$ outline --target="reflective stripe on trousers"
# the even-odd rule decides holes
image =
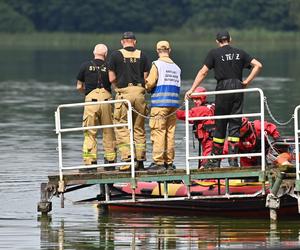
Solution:
[[[106,125],[113,124],[112,113],[112,104],[102,104],[100,105],[89,105],[84,107],[83,122],[83,127],[89,126]],[[97,129],[87,130],[84,132],[83,155],[83,159],[86,164],[90,164],[91,161],[97,160]],[[115,137],[113,128],[102,128],[103,143],[104,153],[105,158],[109,161],[114,161],[116,157],[115,144]],[[97,88],[88,94],[85,99],[85,102],[111,100],[111,95],[108,91],[103,88]]]
[[[146,146],[145,123],[145,118],[133,112],[132,115],[133,133],[135,148],[135,158],[140,161],[146,160]],[[143,115],[146,115],[145,90],[143,87],[137,86],[131,86],[124,88],[116,89],[117,94],[115,99],[118,100],[123,99],[127,99],[131,103],[133,108]],[[117,144],[120,152],[122,161],[127,161],[131,159],[130,150],[130,137],[129,131],[127,127],[116,127],[115,130]],[[125,102],[120,103],[116,103],[114,111],[114,124],[127,123],[127,114],[128,108]]]

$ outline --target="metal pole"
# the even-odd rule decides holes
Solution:
[[[135,179],[135,170],[134,161],[135,157],[134,152],[134,139],[132,119],[132,108],[131,103],[127,100],[126,100],[128,107],[127,114],[128,126],[130,137],[130,145],[131,163],[131,176],[132,180],[131,184],[132,192],[132,200],[135,201],[135,190],[136,186]]]
[[[300,106],[300,105],[296,107],[294,113],[294,127],[295,145],[295,156],[296,174],[296,185],[297,195],[298,207],[298,213],[300,213],[300,193],[298,189],[299,189],[299,178],[300,180],[299,173],[299,133],[298,118],[298,114]]]
[[[60,113],[60,109],[58,106],[56,113],[55,111],[55,116],[56,132],[58,136],[58,146],[59,164],[59,169],[60,181],[63,181],[63,174],[62,169],[63,169],[62,152],[62,141],[60,129],[61,129]]]
[[[260,95],[260,101],[261,125],[261,163],[262,171],[265,171],[265,137],[264,120],[264,95],[262,90],[261,89],[257,89]]]
[[[190,175],[189,158],[190,157],[189,153],[189,103],[188,99],[186,100],[185,101],[185,127],[186,143],[186,174],[189,175]]]
[[[296,107],[294,113],[294,127],[295,145],[295,153],[296,171],[296,179],[298,182],[300,178],[299,175],[299,135],[298,118],[298,114],[300,106],[300,105]]]

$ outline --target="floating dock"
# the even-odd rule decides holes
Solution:
[[[285,216],[287,212],[291,215],[297,213],[297,198],[294,194],[295,180],[295,168],[291,166],[277,168],[270,168],[263,172],[260,168],[225,168],[202,170],[191,170],[190,175],[187,175],[184,169],[169,171],[162,173],[149,173],[146,171],[137,171],[134,181],[130,172],[110,171],[99,170],[93,173],[82,173],[75,170],[65,174],[62,183],[59,175],[51,175],[48,177],[49,181],[41,184],[41,200],[38,205],[38,211],[46,214],[51,211],[52,207],[51,202],[52,197],[57,196],[61,198],[61,206],[64,207],[64,194],[94,185],[99,185],[99,194],[94,198],[75,202],[79,204],[88,202],[97,203],[103,212],[111,208],[117,210],[138,211],[137,207],[145,211],[155,207],[157,211],[161,207],[162,210],[174,208],[173,212],[178,208],[178,204],[185,209],[185,214],[189,214],[186,208],[193,204],[194,205],[202,206],[204,200],[215,201],[210,207],[206,207],[195,209],[190,213],[208,214],[209,210],[216,212],[216,208],[218,208],[218,215],[236,214],[241,216],[257,215],[261,213],[266,214],[265,206],[270,212],[270,217],[273,221],[277,219],[277,212],[281,216]],[[235,193],[231,191],[230,180],[241,180],[247,184],[247,181],[255,179],[260,182],[261,187],[253,193]],[[190,190],[196,180],[218,180],[217,188],[218,192],[213,195],[207,196],[200,193],[196,193]],[[160,194],[156,196],[136,194],[135,190],[140,182],[159,182],[161,187]],[[168,187],[172,183],[184,183],[187,191],[186,196],[178,197],[169,194]],[[129,183],[133,191],[131,194],[116,191],[113,184],[121,184]],[[220,203],[223,199],[227,203]],[[228,206],[230,200],[231,207]],[[222,190],[221,186],[225,186]]]
[[[134,149],[132,118],[132,110],[130,102],[126,100],[110,100],[112,101],[71,104],[60,105],[55,113],[56,132],[58,139],[59,173],[48,176],[48,183],[41,183],[41,199],[38,205],[38,211],[45,215],[52,210],[52,198],[56,196],[61,198],[61,207],[64,207],[64,194],[93,185],[99,185],[99,193],[96,197],[76,202],[96,202],[102,211],[106,213],[109,209],[130,210],[141,208],[145,210],[152,208],[182,212],[186,215],[193,212],[205,212],[204,214],[211,212],[215,215],[236,215],[240,214],[258,216],[259,212],[266,214],[267,210],[271,220],[277,220],[277,215],[299,215],[300,209],[299,133],[300,135],[298,116],[300,105],[295,108],[294,115],[294,144],[295,166],[284,166],[278,167],[266,165],[265,152],[265,135],[261,132],[261,152],[242,154],[210,156],[191,156],[189,151],[190,141],[190,134],[189,121],[205,120],[205,117],[188,117],[189,103],[185,102],[186,121],[185,126],[186,135],[185,140],[185,166],[181,169],[156,173],[151,172],[134,170],[134,157],[132,157],[131,162],[124,162],[86,166],[73,166],[69,167],[63,166],[62,133],[112,127],[127,127],[130,134],[130,144],[131,156],[134,156]],[[117,124],[72,128],[61,128],[60,113],[62,109],[72,107],[81,107],[87,105],[96,105],[106,103],[112,104],[117,102],[126,102],[128,109],[128,122],[124,124]],[[228,167],[199,170],[192,167],[191,161],[197,161],[202,159],[223,158],[231,158],[234,157],[261,157],[261,166],[248,168],[234,168]],[[259,94],[260,111],[256,113],[217,116],[209,117],[209,119],[228,119],[236,117],[260,117],[260,121],[264,121],[264,95],[260,88],[238,90],[205,92],[205,95],[212,95],[245,92],[249,93],[254,92]],[[242,183],[246,183],[250,180],[258,181],[257,187],[253,192],[247,191],[236,192],[230,185],[230,180],[238,180]],[[195,183],[209,180],[215,180],[215,192],[205,196],[203,192],[195,192],[194,187]],[[149,194],[149,190],[143,193],[139,188],[140,183],[153,183],[157,183],[158,195]],[[130,164],[131,168],[130,172],[112,171],[104,171],[105,167],[118,167]],[[174,195],[170,186],[175,183],[179,183],[185,190],[184,195]],[[119,185],[130,185],[130,192],[124,192]],[[97,168],[97,172],[84,172],[90,168]],[[261,131],[264,131],[264,122],[261,122]]]

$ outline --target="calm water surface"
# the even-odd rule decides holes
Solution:
[[[63,103],[82,102],[82,97],[75,91],[75,78],[79,65],[90,56],[90,50],[74,51],[20,50],[2,50],[0,61],[1,65],[0,84],[1,99],[0,144],[2,151],[0,155],[0,249],[209,249],[300,248],[300,225],[298,220],[285,221],[281,219],[277,225],[270,225],[269,220],[241,219],[222,218],[218,213],[215,218],[180,216],[173,215],[171,210],[169,215],[143,214],[120,214],[114,213],[107,216],[99,215],[97,209],[90,205],[72,205],[73,201],[94,196],[98,191],[96,186],[67,196],[65,208],[61,210],[59,199],[53,198],[53,212],[49,218],[39,218],[36,211],[36,205],[39,200],[39,187],[41,182],[47,181],[47,175],[58,172],[57,140],[54,131],[54,111],[58,105]],[[264,62],[263,74],[251,86],[263,88],[273,113],[278,120],[285,121],[291,117],[294,107],[300,103],[299,97],[300,89],[298,72],[300,48],[296,46],[268,47],[263,48],[259,43],[243,47]],[[183,92],[188,89],[207,51],[207,46],[175,46],[173,58],[183,69]],[[65,143],[65,164],[78,164],[81,160],[82,133],[75,133],[64,137]],[[179,167],[184,165],[184,125],[179,121],[176,137],[176,163]],[[77,126],[81,123],[81,110],[72,110],[64,120],[67,125]],[[246,100],[246,111],[257,111],[257,98],[250,96]],[[283,135],[292,135],[292,124],[279,128]],[[211,91],[216,86],[211,74],[204,84]],[[151,160],[151,147],[148,139],[148,165]],[[155,56],[152,51],[147,51],[153,60]],[[266,118],[271,121],[267,113]],[[192,152],[197,153],[192,147]]]

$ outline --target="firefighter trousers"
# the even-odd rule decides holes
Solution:
[[[243,109],[243,93],[232,93],[230,94],[216,95],[215,104],[215,115],[226,115],[241,114]],[[229,119],[215,119],[215,129],[213,141],[219,143],[224,143],[226,135],[227,127],[228,126],[228,141],[238,142],[240,134],[239,132],[241,124],[241,118],[233,118]],[[222,90],[226,90],[241,89],[243,85],[239,79],[229,79],[218,82],[216,90],[218,91]]]
[[[133,136],[135,153],[135,159],[138,161],[146,161],[146,145],[145,122],[145,118],[142,116],[132,111]],[[115,98],[117,100],[123,99],[127,99],[131,104],[133,108],[143,115],[146,115],[146,108],[147,108],[145,100],[145,88],[138,86],[127,86],[129,87],[116,89],[115,90],[117,94]],[[130,135],[128,127],[116,127],[115,130],[117,145],[122,161],[130,161],[131,157],[130,148]],[[127,123],[128,118],[127,117],[128,108],[125,102],[115,103],[114,114],[114,124]]]
[[[153,149],[152,156],[153,162],[160,165],[173,163],[175,155],[175,139],[176,117],[176,112],[177,108],[173,107],[152,107],[150,114],[151,118],[150,119],[149,125],[151,129],[151,138]],[[173,115],[169,116],[171,113],[175,113]]]
[[[84,107],[83,122],[84,127],[90,126],[105,125],[109,125],[113,124],[112,113],[112,104],[101,104],[99,105],[89,105]],[[97,129],[93,129],[91,130],[87,130],[84,132],[83,155],[83,160],[86,165],[90,165],[97,160]],[[115,141],[115,137],[113,128],[103,128],[102,131],[103,140],[104,158],[108,161],[114,162],[116,158]],[[111,100],[111,94],[106,89],[102,88],[101,89],[97,88],[90,92],[85,98],[85,102],[93,102],[100,101]]]

